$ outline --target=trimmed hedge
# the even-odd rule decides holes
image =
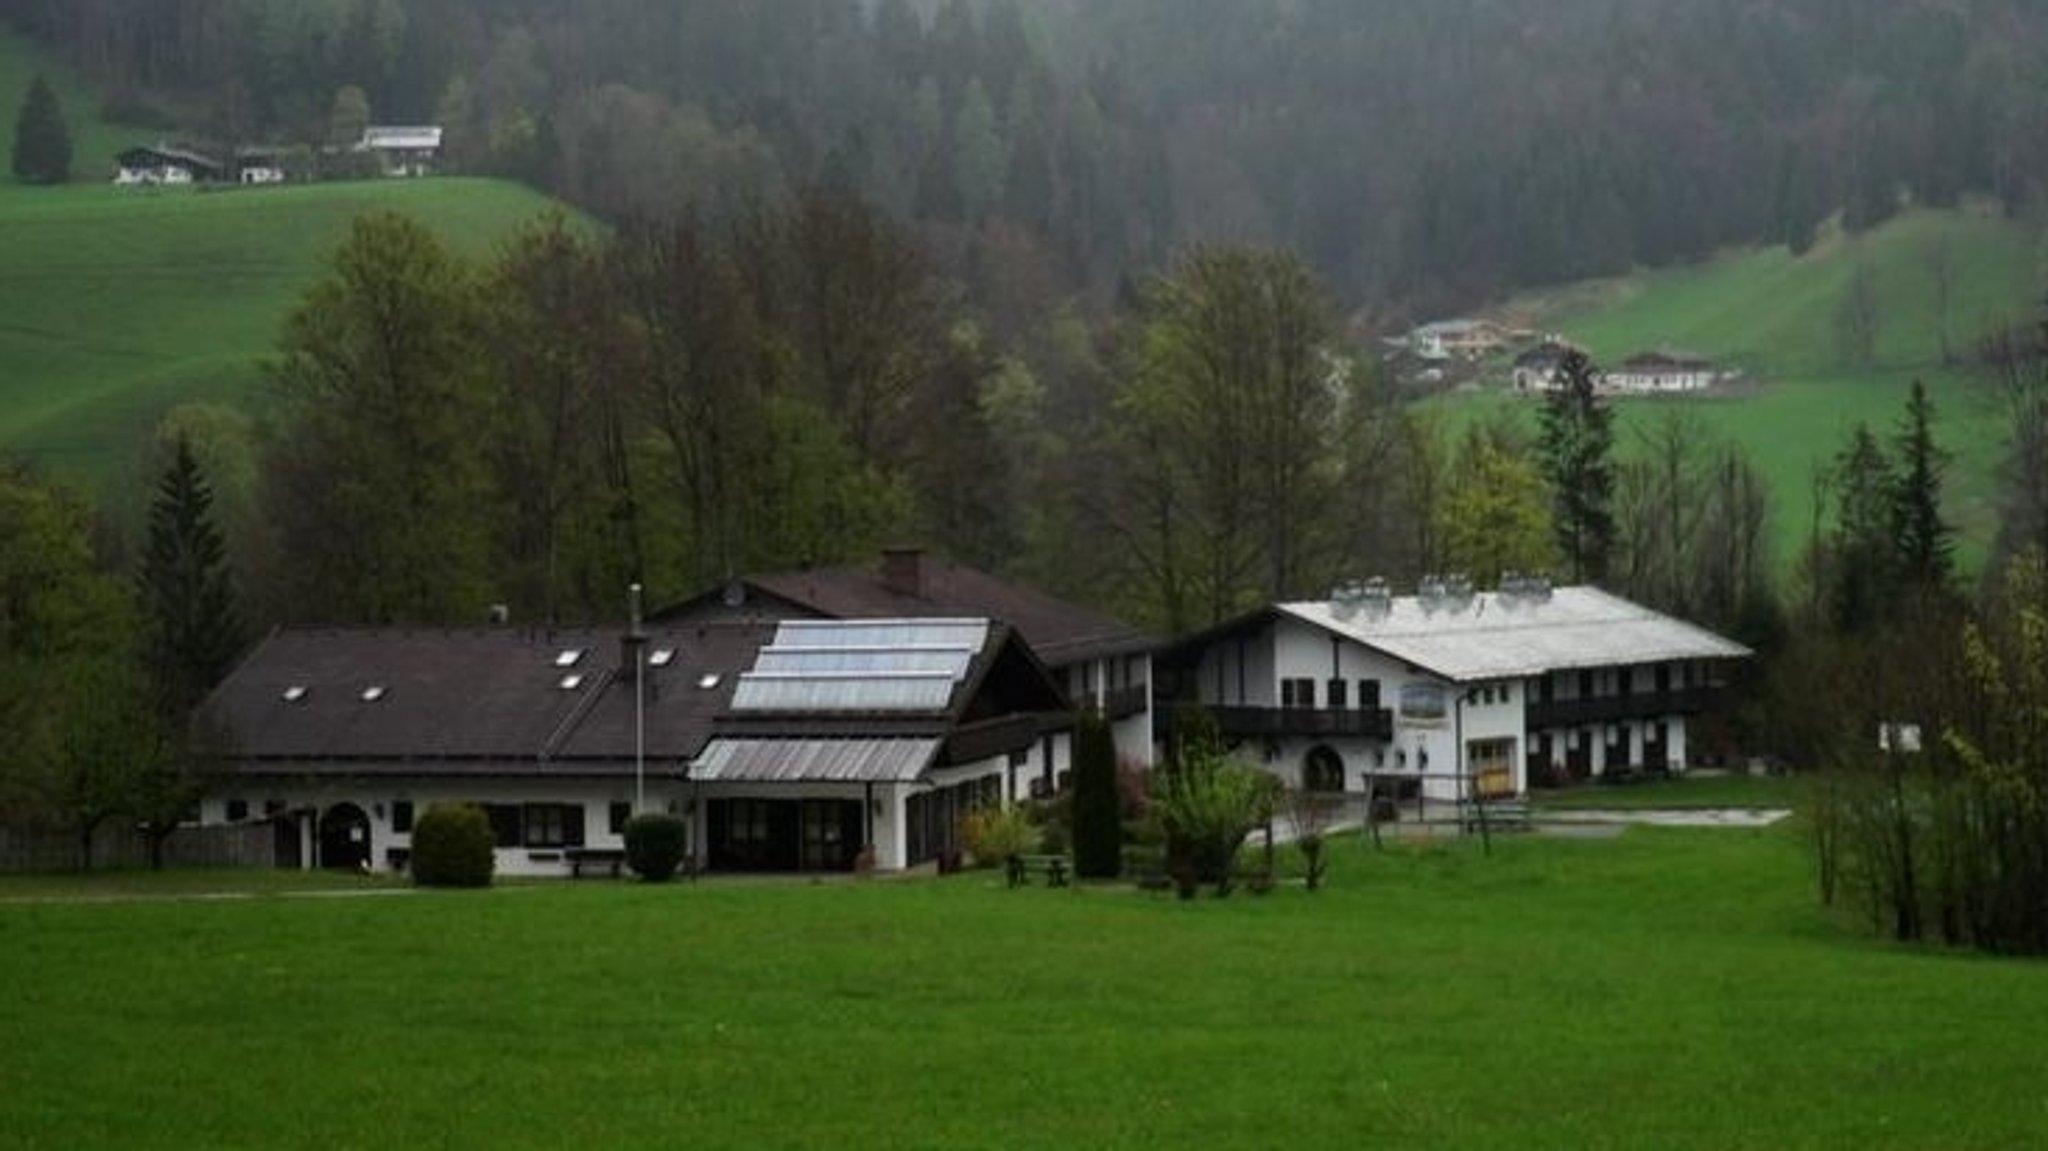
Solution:
[[[425,887],[485,887],[491,884],[495,865],[493,832],[484,811],[470,804],[435,804],[416,820],[411,835],[410,865],[415,883]]]
[[[687,854],[687,824],[677,816],[660,813],[646,813],[630,817],[623,830],[628,866],[646,882],[663,882],[671,879]]]

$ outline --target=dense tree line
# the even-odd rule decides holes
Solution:
[[[1155,267],[1187,243],[1248,243],[1299,250],[1346,302],[1402,310],[1455,306],[1503,289],[1694,257],[1731,242],[1809,243],[1819,222],[1839,209],[1852,230],[1880,221],[1905,199],[1940,205],[1977,190],[2016,208],[2038,201],[2048,174],[2048,19],[2023,0],[1858,3],[1800,0],[1714,5],[1682,0],[1558,0],[1537,13],[1491,0],[1293,4],[1277,0],[1128,0],[1124,2],[611,0],[574,5],[514,0],[0,0],[0,19],[60,46],[109,93],[113,111],[229,141],[330,138],[340,95],[356,93],[379,122],[441,121],[460,166],[532,180],[612,220],[665,213],[685,202],[710,216],[815,183],[854,193],[930,233],[962,274],[1024,254],[1068,285],[1108,290],[1127,267]]]

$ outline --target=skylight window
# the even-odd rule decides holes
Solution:
[[[384,696],[386,689],[381,685],[370,685],[363,688],[360,694],[360,699],[366,703],[373,703],[378,701]]]
[[[294,703],[302,701],[308,693],[308,688],[304,685],[294,684],[287,687],[282,694],[282,698],[285,702]]]
[[[649,654],[648,661],[651,666],[659,668],[668,666],[673,660],[676,653],[674,648],[663,647],[655,649]]]
[[[567,668],[576,665],[584,654],[583,649],[563,649],[554,658],[554,666],[558,668]]]
[[[718,686],[721,676],[716,673],[704,673],[696,682],[697,688],[701,690],[709,690]]]
[[[584,678],[581,673],[571,673],[561,677],[557,686],[564,691],[573,691],[580,687]]]

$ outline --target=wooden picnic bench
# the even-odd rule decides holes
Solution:
[[[1031,875],[1043,875],[1047,887],[1065,887],[1068,883],[1068,863],[1066,857],[1057,855],[1010,855],[1006,861],[1007,885],[1013,888],[1028,885]]]
[[[580,878],[585,867],[608,867],[611,877],[618,879],[626,862],[626,851],[616,848],[572,847],[563,850],[563,856],[572,867],[572,878]]]

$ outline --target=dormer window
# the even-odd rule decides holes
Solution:
[[[302,701],[308,693],[308,688],[304,685],[294,684],[287,687],[282,693],[281,698],[287,703],[297,703]]]
[[[584,654],[583,649],[562,649],[554,658],[554,666],[558,668],[566,668],[575,666],[580,660]]]

